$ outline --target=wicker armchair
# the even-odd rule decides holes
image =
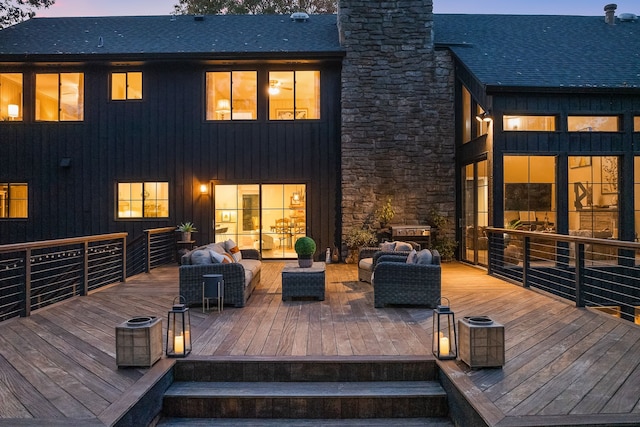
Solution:
[[[405,255],[381,255],[376,261],[373,275],[374,305],[377,309],[388,304],[413,305],[421,305],[435,308],[441,296],[441,272],[440,257],[437,251],[433,250],[433,259],[432,264],[407,264]]]
[[[360,248],[358,255],[358,277],[360,281],[371,283],[371,276],[377,259],[381,256],[387,254],[403,255],[406,257],[409,253],[409,251],[381,251],[380,246],[376,247],[366,247]],[[420,246],[417,242],[407,241],[415,250],[420,250]]]

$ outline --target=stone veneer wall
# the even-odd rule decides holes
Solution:
[[[342,228],[343,237],[354,227],[360,227],[372,218],[373,212],[390,197],[396,214],[392,223],[425,223],[432,208],[447,216],[455,224],[454,95],[454,74],[452,58],[447,50],[434,50],[432,0],[377,1],[365,0],[339,0],[338,23],[341,42],[346,51],[342,74]]]

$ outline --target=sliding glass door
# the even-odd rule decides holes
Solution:
[[[469,164],[464,167],[462,180],[463,186],[462,190],[463,212],[461,227],[462,227],[462,259],[474,264],[487,265],[488,259],[488,242],[485,230],[488,224],[488,194],[489,188],[487,170],[488,162],[485,160],[475,163]]]
[[[263,259],[295,258],[294,243],[300,237],[306,235],[307,230],[306,199],[306,186],[302,184],[224,184],[215,186],[215,242],[233,239],[241,249],[253,248],[261,251]]]

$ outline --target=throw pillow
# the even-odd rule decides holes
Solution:
[[[195,250],[191,255],[191,264],[193,265],[197,265],[212,264],[212,260],[209,251],[203,250]]]
[[[430,250],[426,249],[424,249],[417,253],[417,257],[416,262],[418,264],[432,264],[433,256]]]
[[[221,255],[224,257],[222,263],[224,264],[231,263],[235,263],[235,260],[231,254],[226,253]]]
[[[224,247],[224,243],[219,242],[209,246],[209,248],[219,254],[225,254],[226,252],[226,251]]]
[[[410,251],[414,248],[413,247],[411,244],[405,242],[399,241],[397,241],[395,247],[395,251]]]
[[[230,250],[238,245],[231,239],[228,239],[228,240],[224,242],[224,248],[227,252],[231,253]]]
[[[415,249],[411,250],[407,258],[406,263],[408,264],[412,264],[416,263],[417,255],[417,253]]]
[[[225,258],[224,255],[221,254],[213,250],[209,250],[211,258],[214,263],[223,263]]]
[[[238,262],[242,260],[242,253],[241,253],[239,248],[236,244],[232,239],[230,239],[225,242],[224,243],[224,248],[225,248],[227,252],[233,256],[234,262]]]
[[[380,244],[380,249],[383,251],[394,251],[396,244],[396,242],[384,242]]]

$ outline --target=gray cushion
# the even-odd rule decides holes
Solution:
[[[413,249],[409,254],[406,261],[407,264],[412,264],[416,263],[417,257],[417,253],[415,249]]]
[[[209,250],[198,249],[192,252],[191,257],[191,265],[199,265],[212,264],[213,262]]]
[[[430,250],[426,249],[424,249],[417,253],[416,265],[417,264],[432,264],[433,256]]]
[[[410,243],[399,241],[397,241],[395,247],[395,251],[410,251],[414,248],[413,247]]]
[[[225,256],[213,250],[209,250],[210,255],[213,263],[223,263],[225,258],[223,257]]]
[[[373,258],[369,257],[370,258],[364,258],[360,260],[359,264],[359,268],[361,269],[370,271],[373,270]]]
[[[380,244],[380,249],[383,251],[394,251],[396,246],[396,242],[385,242]]]

